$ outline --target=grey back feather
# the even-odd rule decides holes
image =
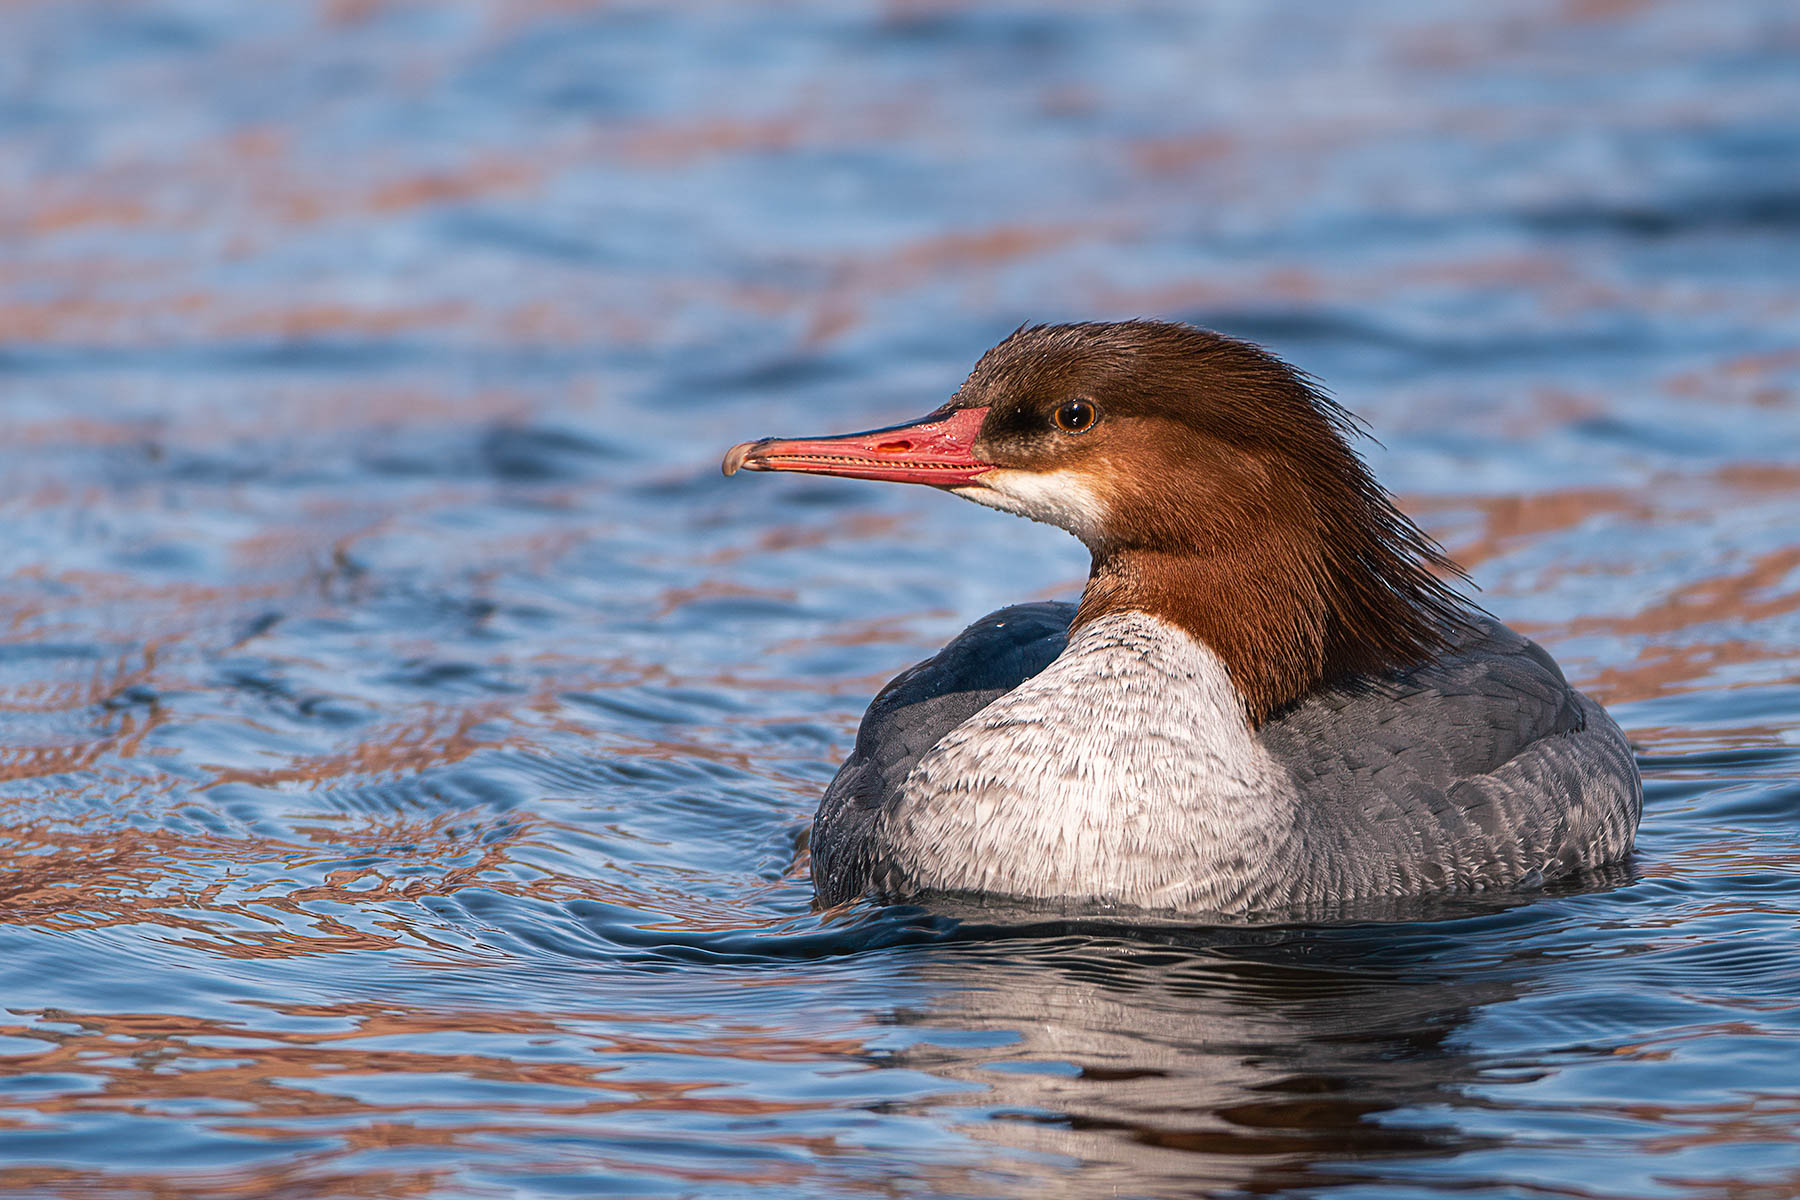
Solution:
[[[1642,801],[1636,768],[1622,734],[1599,706],[1570,687],[1547,652],[1496,621],[1482,620],[1460,637],[1448,653],[1398,677],[1331,684],[1262,724],[1256,736],[1291,778],[1306,817],[1293,848],[1305,861],[1271,864],[1267,903],[1326,902],[1351,896],[1477,889],[1611,861],[1628,851]],[[1071,604],[1041,603],[1006,607],[976,622],[934,656],[900,674],[874,699],[861,725],[855,747],[822,798],[812,835],[815,892],[822,903],[837,903],[865,892],[880,873],[872,855],[876,820],[922,757],[952,730],[1047,666],[1063,651],[1075,609]]]

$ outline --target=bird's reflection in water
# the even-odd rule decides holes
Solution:
[[[1483,1061],[1463,1032],[1475,1012],[1529,992],[1540,969],[1507,954],[1521,928],[1557,920],[1517,905],[1492,904],[1438,921],[1234,930],[963,926],[963,936],[918,963],[918,977],[943,988],[927,1007],[893,1012],[907,1043],[890,1061],[976,1086],[957,1098],[969,1111],[966,1132],[1017,1151],[1005,1170],[1033,1195],[1180,1194],[1223,1189],[1259,1193],[1369,1181],[1400,1161],[1447,1157],[1494,1143],[1430,1112],[1466,1103],[1464,1089],[1483,1075]]]

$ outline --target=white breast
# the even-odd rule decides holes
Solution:
[[[1241,699],[1217,655],[1178,628],[1141,612],[1106,615],[1079,629],[1053,664],[949,733],[923,757],[904,782],[899,802],[884,815],[875,835],[900,884],[924,890],[974,891],[1032,898],[1083,898],[1148,907],[1230,908],[1249,882],[1251,864],[1263,863],[1294,828],[1295,801],[1286,775],[1255,739],[1245,720]]]

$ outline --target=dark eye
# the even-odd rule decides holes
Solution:
[[[1067,400],[1054,411],[1053,420],[1058,428],[1069,433],[1081,433],[1090,428],[1096,421],[1098,414],[1096,406],[1089,401],[1081,399]]]

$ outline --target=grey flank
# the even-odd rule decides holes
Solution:
[[[933,657],[900,674],[871,703],[850,755],[820,801],[812,842],[816,897],[828,905],[869,893],[894,902],[960,892],[1200,914],[1301,913],[1355,900],[1515,887],[1614,862],[1629,853],[1642,802],[1637,768],[1621,730],[1599,706],[1569,685],[1547,652],[1499,623],[1484,619],[1449,652],[1404,674],[1329,684],[1252,732],[1243,722],[1223,667],[1206,647],[1144,613],[1117,614],[1068,635],[1074,605],[1043,603],[1007,607],[977,621]]]

